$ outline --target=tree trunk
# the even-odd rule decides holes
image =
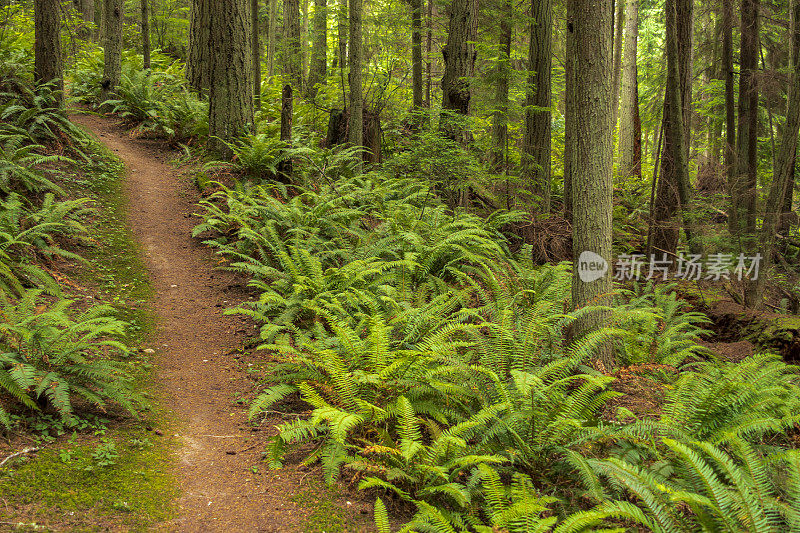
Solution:
[[[443,95],[440,123],[440,130],[451,139],[465,142],[463,123],[451,115],[455,114],[465,116],[470,114],[471,88],[470,78],[473,74],[476,55],[474,45],[477,35],[477,0],[455,0],[451,3],[447,41],[442,51],[445,67],[445,71],[441,83]]]
[[[80,37],[84,39],[91,39],[94,33],[93,29],[95,21],[95,17],[94,0],[73,0],[73,4],[75,8],[79,13],[83,22],[79,31]],[[91,23],[91,27],[87,25]]]
[[[282,90],[280,133],[280,139],[284,142],[287,147],[291,147],[292,141],[293,103],[293,92],[291,84],[285,84]],[[293,168],[293,162],[290,157],[281,161],[278,166],[278,173],[281,180],[288,184],[292,180]]]
[[[34,7],[35,42],[34,47],[34,79],[37,85],[54,82],[55,97],[56,103],[60,108],[63,104],[63,62],[61,50],[60,25],[60,0],[36,0]]]
[[[584,0],[567,0],[568,40],[573,42],[566,49],[574,51],[576,59],[575,70],[570,80],[575,86],[572,92],[574,97],[565,111],[576,125],[571,170],[573,229],[573,255],[575,259],[572,287],[572,304],[574,309],[605,303],[611,287],[610,279],[612,224],[612,83],[609,74],[612,67],[611,38],[611,5],[610,1]],[[578,338],[607,324],[607,313],[595,312],[584,315],[573,324],[573,334]],[[599,361],[610,370],[613,366],[613,352],[603,349]],[[589,262],[604,263],[609,270],[596,277],[603,270],[590,269]]]
[[[124,5],[123,0],[104,0],[103,23],[104,72],[101,84],[101,101],[108,100],[120,84],[121,74],[122,34],[123,27]]]
[[[797,52],[800,48],[800,1],[794,0],[790,6],[792,37],[791,71],[789,77],[789,90],[786,119],[777,158],[773,179],[763,213],[763,221],[759,237],[760,251],[762,255],[760,273],[756,279],[749,282],[745,294],[745,304],[749,307],[760,307],[762,303],[766,275],[772,264],[772,259],[775,252],[776,234],[780,217],[783,211],[787,188],[791,182],[794,175],[794,165],[800,127],[800,56]]]
[[[141,0],[141,30],[142,38],[143,60],[143,68],[146,70],[151,68],[151,52],[150,29],[150,17],[149,0]]]
[[[733,28],[733,13],[732,0],[722,0],[723,14],[723,26],[722,59],[725,83],[725,123],[726,133],[725,137],[724,160],[728,193],[733,194],[735,185],[736,155],[735,151],[736,141],[736,131],[734,101],[734,78],[732,32]],[[728,214],[729,227],[734,229],[736,219],[733,207],[733,202],[731,202]]]
[[[343,72],[347,62],[347,47],[348,25],[348,0],[339,0],[337,12],[338,49],[337,59],[340,70]]]
[[[742,237],[753,236],[755,231],[755,211],[757,156],[758,98],[757,78],[759,42],[758,0],[741,0],[741,44],[738,113],[737,158],[733,185],[731,189],[732,204],[729,216],[729,225],[732,235]]]
[[[186,76],[189,87],[199,94],[207,92],[209,85],[211,58],[212,52],[210,42],[212,7],[214,0],[193,0],[191,5],[188,53],[186,64]]]
[[[308,20],[309,0],[302,0],[301,13],[300,50],[301,59],[300,64],[301,80],[307,80],[309,59],[308,34],[309,25]]]
[[[551,0],[531,0],[531,13],[528,70],[522,168],[523,178],[541,213],[548,213],[550,209],[551,183],[551,91],[552,5]]]
[[[652,221],[654,226],[651,231],[652,238],[648,247],[650,253],[662,253],[675,254],[677,250],[680,224],[675,218],[681,206],[680,194],[682,189],[688,189],[688,168],[679,168],[679,160],[688,165],[688,147],[690,138],[691,104],[691,58],[692,36],[692,0],[669,0],[670,4],[666,6],[668,13],[675,12],[675,31],[667,31],[667,36],[674,35],[675,39],[674,48],[676,49],[677,83],[666,86],[662,121],[663,137],[663,151],[661,157],[661,173],[658,181]],[[677,145],[678,138],[668,133],[674,129],[670,122],[681,121],[683,128],[682,145]],[[671,88],[677,91],[678,99],[669,93]],[[671,48],[668,41],[667,52]],[[679,182],[685,178],[687,183]],[[678,107],[672,108],[677,101]],[[680,149],[684,154],[677,154]]]
[[[509,90],[511,71],[510,61],[511,57],[512,19],[513,13],[511,0],[504,0],[500,23],[500,46],[495,70],[496,74],[495,110],[493,114],[492,127],[493,149],[491,153],[491,164],[495,172],[500,172],[505,167],[506,151],[508,139],[508,120]],[[512,195],[510,189],[507,194]]]
[[[576,96],[575,92],[576,82],[576,65],[577,61],[574,36],[575,26],[575,19],[574,7],[571,11],[568,7],[567,14],[565,57],[565,130],[564,156],[563,194],[564,198],[564,216],[571,224],[573,219],[572,214],[572,178],[575,166],[574,159],[577,128],[576,120],[577,116],[575,112],[566,112],[566,109],[576,109]]]
[[[623,71],[619,132],[619,172],[622,180],[635,176],[641,179],[641,129],[639,115],[638,88],[637,53],[638,33],[638,0],[628,0],[626,5]]]
[[[432,101],[431,97],[432,81],[432,34],[433,0],[427,0],[426,27],[426,72],[425,95],[425,108],[430,109]]]
[[[292,83],[298,90],[302,90],[302,67],[300,13],[300,7],[299,0],[284,0],[284,26],[285,30],[284,41],[284,59],[283,72],[287,74]]]
[[[314,8],[313,29],[313,41],[311,55],[310,71],[308,81],[308,89],[312,97],[316,95],[317,90],[316,85],[326,83],[327,73],[327,0],[315,0]]]
[[[274,74],[275,61],[276,41],[277,17],[277,0],[268,0],[269,6],[268,37],[267,53],[268,67],[268,76],[271,78]]]
[[[214,0],[211,15],[211,41],[214,45],[209,72],[209,145],[211,150],[229,157],[233,154],[226,143],[232,142],[250,131],[254,120],[252,66],[252,17],[250,12],[251,4],[249,0]]]
[[[252,42],[251,46],[252,52],[253,83],[254,99],[254,106],[256,111],[260,110],[261,106],[261,87],[262,77],[261,70],[262,50],[260,38],[260,0],[251,0],[251,12]]]
[[[612,74],[613,78],[612,85],[612,128],[616,128],[619,102],[622,56],[622,44],[624,21],[624,14],[625,0],[616,0],[617,4],[617,11],[615,19],[615,25],[612,21],[612,27],[615,27],[615,33],[613,47],[613,67]]]
[[[363,113],[362,70],[363,41],[362,34],[362,0],[349,0],[349,30],[350,52],[348,57],[349,71],[349,109],[348,140],[351,145],[359,147],[363,146],[363,130],[364,126]],[[363,170],[363,162],[359,160],[358,170]]]
[[[412,29],[412,95],[413,109],[414,115],[413,120],[413,124],[417,125],[421,122],[419,114],[423,106],[423,84],[422,61],[422,0],[410,0],[412,12],[411,23]]]

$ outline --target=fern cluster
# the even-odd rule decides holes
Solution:
[[[690,525],[704,503],[712,490],[697,483],[697,469],[722,468],[719,461],[769,472],[770,485],[763,489],[777,506],[789,491],[786,479],[796,475],[784,458],[785,434],[797,420],[797,370],[771,356],[758,356],[738,365],[719,362],[697,343],[707,319],[676,297],[673,285],[652,285],[617,291],[610,326],[572,343],[567,328],[586,309],[570,312],[570,264],[534,266],[528,246],[512,255],[499,229],[519,215],[500,211],[485,219],[446,208],[429,185],[416,180],[375,174],[345,175],[312,188],[246,183],[223,188],[202,203],[204,220],[194,231],[228,260],[228,267],[247,274],[262,297],[227,312],[247,314],[262,323],[260,349],[273,351],[281,362],[273,367],[266,390],[251,405],[252,418],[293,396],[308,403],[311,416],[283,424],[269,449],[272,466],[280,466],[288,448],[312,441],[317,443],[305,461],[319,462],[330,482],[345,469],[361,473],[361,488],[384,494],[376,500],[376,526],[389,531],[386,496],[417,508],[417,513],[402,531],[561,531],[610,530],[634,522],[653,528],[673,490],[683,503],[669,515]],[[613,345],[622,364],[664,366],[675,369],[659,416],[639,420],[628,410],[625,422],[602,416],[620,393],[613,390],[615,380],[588,365],[603,346]],[[750,489],[711,512],[739,527],[747,524],[740,509],[755,493]],[[767,512],[770,524],[783,526],[794,519],[794,503]],[[734,492],[740,471],[718,475],[723,491]],[[640,488],[663,477],[657,498]],[[611,472],[624,467],[633,474],[623,480]],[[769,438],[772,456],[758,447]],[[710,466],[703,466],[690,455],[699,453]]]

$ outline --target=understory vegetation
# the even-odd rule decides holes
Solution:
[[[555,110],[551,122],[554,159],[538,198],[508,169],[525,158],[506,138],[503,157],[492,156],[493,102],[482,93],[481,115],[460,117],[459,135],[447,134],[448,110],[429,109],[418,122],[405,111],[407,97],[389,66],[371,82],[373,105],[384,100],[387,118],[372,151],[322,134],[345,100],[344,70],[316,87],[312,97],[292,100],[290,136],[282,128],[282,89],[291,88],[290,73],[265,76],[249,133],[218,140],[209,127],[210,103],[203,92],[189,89],[181,51],[152,52],[148,69],[141,54],[123,51],[118,88],[106,95],[102,48],[84,40],[67,69],[70,101],[125,119],[135,135],[159,138],[182,150],[203,194],[193,235],[214,250],[223,267],[244,276],[255,298],[234,304],[224,312],[248,317],[258,326],[252,354],[265,362],[248,414],[254,425],[274,413],[287,414],[263,455],[275,470],[293,461],[317,468],[328,484],[349,482],[374,504],[374,526],[378,532],[523,532],[652,531],[800,532],[800,370],[787,355],[758,346],[744,357],[724,357],[713,343],[716,325],[697,302],[715,299],[743,303],[746,281],[736,286],[731,274],[707,295],[701,283],[622,279],[586,301],[576,302],[576,274],[571,261],[575,215],[560,210],[578,187],[565,191],[565,122]],[[93,203],[59,186],[62,168],[95,161],[94,147],[54,103],[55,88],[45,83],[33,89],[24,31],[13,45],[0,48],[0,421],[6,429],[36,423],[65,432],[90,426],[95,412],[114,409],[134,417],[144,408],[132,363],[131,326],[106,305],[83,305],[59,282],[58,265],[84,262]],[[657,171],[664,128],[679,139],[683,124],[668,125],[650,104],[645,117],[655,148],[643,155],[639,131],[638,175],[609,168],[607,221],[605,255],[647,252],[653,229]],[[697,243],[727,252],[756,250],[756,201],[751,205],[753,231],[745,238],[727,230],[725,187],[718,183],[689,207],[678,202],[660,230],[681,255]],[[757,294],[781,319],[795,320],[799,289],[793,275],[799,253],[795,228],[789,222],[768,258],[781,257],[785,274],[768,273],[779,299],[759,285]],[[698,113],[705,139],[722,130],[720,87],[713,86]],[[116,460],[114,448],[103,442],[91,457],[77,452],[76,463],[92,469]],[[665,76],[660,61],[648,61],[642,93],[661,94]],[[663,6],[650,4],[646,43],[652,50],[666,39],[652,21]],[[756,133],[752,138],[754,168],[776,159]],[[799,346],[800,324],[789,341]],[[680,155],[689,145],[669,148]],[[717,164],[724,149],[716,142]]]
[[[119,164],[67,118],[51,84],[33,88],[31,51],[22,46],[28,34],[20,34],[0,40],[0,428],[8,454],[0,471],[0,497],[22,506],[6,507],[2,513],[4,524],[36,530],[54,521],[84,528],[100,515],[130,527],[139,527],[168,518],[173,490],[164,447],[154,445],[149,432],[135,421],[149,409],[141,385],[149,364],[136,353],[149,322],[146,312],[120,305],[126,296],[135,299],[144,282],[132,279],[125,290],[116,285],[108,263],[121,253],[136,254],[112,248],[112,229],[123,221],[109,221],[114,185],[119,178]],[[133,272],[132,258],[126,257],[126,272]],[[130,236],[121,246],[130,248]]]
[[[472,154],[436,133],[421,133],[414,155],[402,150],[373,171],[358,173],[359,151],[347,147],[321,148],[302,111],[297,115],[292,145],[277,140],[277,109],[270,109],[268,99],[255,133],[231,145],[232,160],[211,160],[200,168],[198,182],[211,193],[201,204],[201,221],[194,233],[225,259],[226,267],[247,275],[260,296],[226,311],[249,316],[261,326],[259,352],[270,360],[261,392],[249,407],[252,420],[301,400],[309,415],[280,425],[266,456],[272,468],[280,468],[292,450],[300,450],[307,465],[320,464],[326,481],[358,478],[358,488],[375,498],[375,523],[378,531],[572,531],[644,529],[655,531],[784,531],[800,524],[800,456],[793,446],[800,409],[798,368],[766,352],[737,363],[725,361],[698,342],[711,321],[676,294],[677,285],[651,282],[616,287],[612,305],[571,310],[571,263],[534,265],[532,248],[509,236],[507,229],[527,220],[523,211],[490,209],[480,214],[448,206],[451,194],[489,176]],[[173,64],[139,77],[136,56],[126,56],[119,96],[101,107],[127,118],[137,130],[188,143],[204,134],[200,99],[186,106],[197,111],[177,125],[163,104],[171,94],[191,100]],[[574,341],[569,328],[581,315],[609,312],[609,325]],[[76,70],[75,95],[98,103],[92,90],[90,63],[80,63]],[[642,233],[629,216],[620,214],[615,230],[622,240]],[[613,350],[619,366],[599,371],[597,362],[603,350]],[[291,160],[295,166],[292,183],[280,183],[280,163]],[[617,384],[629,378],[640,384],[638,391],[624,392]],[[661,397],[653,410],[637,400],[650,395]]]

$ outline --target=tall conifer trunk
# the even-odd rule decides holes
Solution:
[[[581,275],[581,261],[585,262],[586,272],[597,272],[589,267],[589,257],[583,253],[595,254],[611,268],[612,209],[612,84],[609,74],[612,64],[611,41],[611,0],[567,0],[568,40],[573,42],[566,49],[575,53],[575,69],[568,81],[575,85],[566,112],[577,126],[574,131],[571,172],[573,228],[573,253],[575,260],[572,288],[572,304],[575,309],[603,303],[611,288],[610,271],[595,279]],[[584,315],[574,323],[574,336],[579,337],[606,325],[607,313],[596,312]],[[613,352],[604,349],[600,357],[602,365],[610,369],[613,365]]]
[[[209,85],[209,71],[211,63],[211,50],[210,41],[212,5],[215,0],[192,0],[190,19],[188,54],[186,65],[186,76],[189,86],[199,94],[207,92]]]
[[[419,113],[423,106],[422,44],[422,0],[410,0],[412,12],[412,36],[412,101],[413,109],[415,113],[414,120],[415,125],[419,123]]]
[[[349,0],[349,36],[350,48],[348,56],[349,74],[349,105],[348,141],[351,145],[360,147],[364,145],[363,133],[364,127],[362,83],[362,66],[363,48],[362,25],[362,0]],[[359,169],[363,169],[363,161],[359,159]]]
[[[737,151],[736,167],[731,193],[732,206],[729,215],[729,227],[732,234],[740,237],[753,236],[755,231],[755,217],[757,150],[758,106],[758,96],[757,77],[759,50],[759,22],[758,18],[759,0],[741,0],[741,41],[738,113]]]
[[[676,254],[681,221],[677,218],[681,206],[680,193],[682,188],[689,187],[689,183],[681,183],[680,179],[684,177],[688,180],[688,169],[679,168],[679,160],[688,161],[688,149],[690,137],[691,115],[691,61],[693,0],[668,0],[673,7],[666,7],[669,13],[675,12],[675,30],[667,33],[667,38],[674,34],[677,72],[677,83],[672,85],[668,84],[665,90],[664,107],[662,122],[663,142],[660,177],[658,181],[652,220],[651,237],[648,248],[650,253],[659,254]],[[671,129],[670,121],[675,121],[680,118],[683,128],[682,136],[683,142],[682,148],[676,145],[677,137],[668,133]],[[676,90],[678,95],[676,100],[669,90]],[[683,154],[676,153],[680,149],[684,150]]]
[[[150,28],[150,17],[149,0],[141,0],[141,28],[143,57],[143,69],[149,69],[151,65],[151,51]]]
[[[209,72],[209,146],[212,150],[227,156],[232,155],[226,142],[230,142],[251,131],[254,118],[251,43],[252,19],[250,11],[251,5],[250,0],[214,0],[211,15],[211,41],[214,46],[210,55],[211,61]]]
[[[34,4],[34,19],[35,33],[34,56],[34,80],[38,84],[55,82],[56,102],[60,107],[63,103],[63,64],[61,48],[60,28],[60,0],[36,0]]]
[[[511,71],[511,49],[513,8],[511,0],[503,0],[502,11],[500,15],[500,45],[496,67],[495,106],[492,123],[493,148],[492,153],[492,165],[495,171],[501,171],[505,166],[506,153],[508,138],[508,122],[509,90]],[[512,191],[508,190],[506,194],[513,195]]]
[[[253,79],[254,104],[257,111],[261,106],[261,79],[262,77],[261,70],[262,50],[260,36],[260,0],[251,0],[251,22],[252,32],[251,47],[252,57]]]
[[[327,0],[315,0],[314,6],[313,27],[313,38],[308,85],[309,93],[313,96],[317,93],[316,85],[321,83],[325,84],[327,76]]]
[[[622,86],[619,129],[619,171],[622,179],[634,176],[641,178],[641,129],[639,113],[637,57],[638,31],[638,0],[627,0],[625,17]]]
[[[122,32],[123,28],[124,6],[123,0],[104,0],[103,24],[104,71],[101,86],[101,102],[109,99],[120,84],[121,74]]]
[[[551,181],[551,95],[552,4],[550,0],[531,0],[531,17],[529,43],[528,73],[525,119],[525,131],[523,141],[522,173],[528,189],[538,202],[539,212],[546,213],[550,211]]]
[[[459,120],[450,115],[455,114],[464,116],[469,115],[472,92],[470,80],[473,74],[476,55],[474,44],[477,34],[477,0],[454,0],[450,6],[450,12],[447,41],[442,51],[445,67],[444,75],[441,82],[443,95],[442,104],[442,114],[440,120],[440,129],[450,138],[461,142],[465,140],[463,127]]]

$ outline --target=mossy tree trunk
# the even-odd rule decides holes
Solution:
[[[362,0],[349,0],[349,38],[350,48],[348,56],[349,74],[349,108],[348,141],[353,146],[363,146],[364,142],[363,135],[364,124],[362,80],[363,39],[362,34]],[[363,169],[363,162],[359,159],[359,169]]]
[[[318,84],[325,84],[327,76],[327,0],[315,0],[314,6],[313,25],[313,37],[308,82],[308,89],[309,93],[312,97],[316,95]]]
[[[413,120],[415,127],[419,125],[421,116],[419,114],[423,106],[423,76],[422,53],[422,0],[410,0],[411,10],[411,26],[412,30],[411,35],[412,49],[412,100],[413,110],[415,114]]]
[[[612,72],[612,128],[616,128],[617,122],[619,103],[621,73],[622,57],[622,44],[624,20],[624,14],[625,0],[616,0],[616,14],[612,13],[613,20],[612,25],[614,29],[613,55]]]
[[[495,108],[492,119],[492,140],[493,148],[491,154],[491,164],[496,173],[503,170],[505,166],[508,138],[508,123],[509,89],[511,73],[511,51],[513,7],[511,0],[504,0],[501,7],[498,57],[495,68]],[[514,195],[510,189],[507,194]]]
[[[103,20],[104,71],[101,86],[101,102],[109,99],[119,86],[121,78],[121,63],[124,4],[123,0],[104,0]]]
[[[730,194],[735,186],[736,133],[734,85],[733,48],[732,32],[733,28],[733,0],[722,0],[723,20],[722,60],[725,84],[725,138],[724,159],[727,187]],[[731,216],[733,206],[732,202],[729,211],[729,223],[733,223]]]
[[[251,5],[250,0],[214,0],[211,15],[211,32],[210,39],[214,46],[211,54],[208,83],[209,89],[209,147],[214,151],[230,157],[231,151],[225,142],[230,142],[251,131],[254,118],[252,68],[252,28]]]
[[[262,50],[260,36],[260,0],[251,0],[251,13],[252,41],[251,45],[253,74],[253,86],[255,109],[258,110],[261,106],[261,68]]]
[[[477,2],[473,0],[454,0],[450,6],[450,11],[447,40],[442,50],[445,68],[441,84],[442,88],[442,113],[440,119],[440,130],[450,138],[459,142],[465,142],[463,122],[453,115],[469,116],[472,92],[470,79],[473,75],[476,56],[474,44],[477,36]]]
[[[625,18],[622,87],[620,111],[619,134],[619,164],[620,178],[625,179],[635,176],[641,179],[641,129],[639,111],[638,88],[637,53],[638,35],[638,0],[627,0]]]
[[[284,0],[284,34],[282,42],[283,46],[283,71],[288,77],[295,89],[302,90],[302,65],[301,42],[300,9],[300,5],[299,0]]]
[[[527,86],[522,168],[524,179],[541,213],[550,212],[551,180],[551,96],[552,4],[551,0],[531,0],[531,14]]]
[[[741,0],[741,41],[738,110],[737,154],[734,180],[731,189],[731,208],[729,214],[729,228],[732,235],[747,239],[753,236],[755,231],[755,211],[756,189],[758,119],[758,94],[757,79],[759,48],[759,19],[758,14],[759,0]]]
[[[612,186],[612,84],[610,74],[612,67],[611,36],[612,3],[607,0],[568,0],[567,9],[569,49],[575,53],[575,67],[569,81],[575,85],[566,112],[575,124],[570,182],[572,190],[573,248],[575,263],[572,286],[572,304],[575,309],[604,303],[611,288]],[[606,312],[587,313],[574,323],[573,333],[576,339],[607,324]],[[608,264],[608,271],[596,279],[581,275],[581,259],[588,263],[592,257],[582,256],[583,252],[595,254]],[[610,369],[613,365],[613,353],[609,350],[603,350],[600,358],[603,365]]]
[[[193,0],[191,5],[190,20],[188,54],[186,65],[186,76],[189,86],[199,94],[206,93],[209,87],[209,71],[211,63],[210,57],[212,52],[210,42],[212,6],[215,0]]]
[[[34,4],[34,22],[35,30],[34,59],[34,79],[37,84],[54,83],[56,102],[60,107],[63,103],[63,64],[60,33],[60,0],[36,0]]]

